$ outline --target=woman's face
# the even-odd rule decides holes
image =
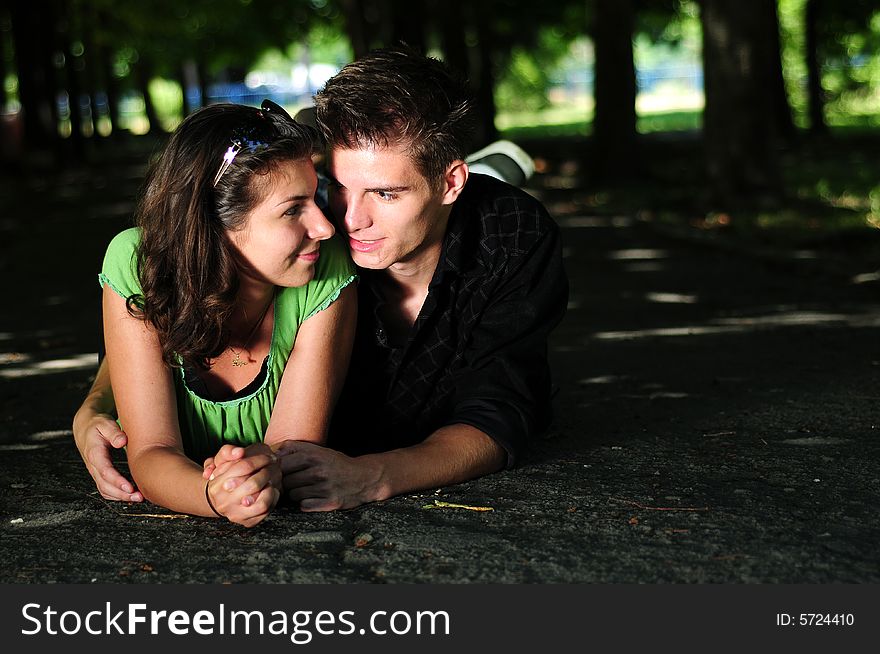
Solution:
[[[262,198],[248,215],[244,226],[226,233],[238,257],[238,263],[242,276],[261,283],[284,287],[303,286],[313,278],[321,241],[330,238],[334,233],[334,228],[314,202],[317,180],[312,161],[306,159],[280,163],[269,176],[254,181],[261,186]]]

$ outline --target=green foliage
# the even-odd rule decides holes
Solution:
[[[636,33],[653,43],[663,43],[669,46],[675,47],[693,35],[693,27],[695,23],[699,29],[699,12],[698,3],[694,0],[638,0],[637,5],[637,18]]]
[[[804,17],[806,0],[779,0],[778,11],[780,26],[781,48],[781,56],[787,95],[792,109],[794,122],[799,127],[807,127],[807,99],[806,84],[807,72],[805,56],[806,47],[804,31]]]
[[[342,36],[342,28],[338,20],[332,21],[328,20],[312,24],[309,28],[305,38],[296,40],[289,45],[286,50],[288,58],[295,61],[301,59],[307,50],[312,61],[335,64],[340,67],[353,59],[353,52],[348,39]]]
[[[550,107],[548,92],[554,80],[564,73],[565,61],[581,56],[584,50],[576,44],[583,43],[579,31],[554,25],[538,30],[529,45],[517,46],[512,49],[503,72],[499,76],[495,94],[497,106],[513,112],[536,111]]]
[[[660,132],[696,131],[702,128],[702,111],[693,111],[681,110],[679,111],[662,111],[651,113],[645,113],[638,116],[637,123],[637,131],[641,134]]]
[[[534,51],[517,48],[511,53],[510,62],[506,71],[497,84],[495,95],[497,105],[511,111],[537,111],[549,106],[547,95],[550,80],[547,72],[547,68],[541,65]]]
[[[573,106],[591,92],[590,87],[594,57],[592,41],[585,34],[586,23],[578,31],[569,24],[565,30],[554,27],[540,29],[528,46],[513,47],[496,89],[496,102],[500,112],[498,124],[501,129],[527,127],[525,112],[540,112],[543,120],[560,111],[563,105]],[[700,61],[701,35],[697,4],[691,0],[640,0],[637,4],[637,17],[634,36],[635,62],[640,70],[680,66],[683,71]],[[698,121],[691,118],[679,121],[653,117],[640,123],[640,130],[651,131],[667,126],[690,129],[697,126]],[[664,82],[666,94],[685,92],[676,86],[675,78]],[[552,124],[572,124],[579,121],[570,117],[562,120],[552,120]],[[584,109],[581,115],[585,121],[588,113]],[[693,106],[694,101],[689,99],[688,105]],[[692,95],[694,91],[690,88],[686,91]]]
[[[180,86],[173,82],[159,78],[154,78],[149,85],[149,92],[154,104],[155,109],[165,131],[173,131],[180,122],[183,111],[183,95]]]
[[[829,125],[837,126],[858,125],[871,126],[880,124],[880,32],[880,7],[872,0],[852,0],[844,3],[821,2],[818,25],[820,46],[818,55],[822,69],[822,85],[826,95],[826,119]],[[796,124],[802,127],[807,125],[805,14],[806,0],[779,0],[779,13],[782,42],[782,57],[788,95]]]
[[[549,106],[547,94],[555,67],[566,56],[573,41],[584,34],[588,26],[588,4],[580,2],[542,2],[524,3],[513,0],[487,0],[481,7],[480,15],[491,22],[491,29],[499,47],[492,54],[497,79],[495,91],[496,104],[501,108],[512,111],[535,111]]]
[[[133,65],[136,64],[139,58],[139,53],[135,48],[128,46],[122,46],[111,55],[112,61],[112,74],[118,78],[126,78],[131,74]]]
[[[272,0],[245,0],[222,2],[210,0],[154,0],[148,3],[122,2],[115,0],[75,0],[76,11],[95,18],[97,26],[96,42],[117,54],[117,71],[127,73],[133,60],[132,56],[119,54],[135,52],[139,58],[148,58],[156,74],[174,78],[183,61],[190,59],[203,61],[208,70],[215,73],[227,68],[246,71],[265,50],[273,48],[284,50],[293,42],[315,34],[309,30],[319,23],[326,28],[324,34],[318,37],[318,42],[329,42],[326,29],[332,29],[338,40],[341,28],[341,18],[334,6],[322,0],[291,2],[276,2]]]
[[[585,120],[577,120],[558,124],[543,122],[513,126],[500,130],[500,137],[516,142],[527,140],[554,138],[569,138],[589,136],[592,132],[592,123]]]
[[[592,110],[579,107],[552,108],[541,111],[520,113],[508,112],[499,115],[500,137],[515,141],[526,138],[569,137],[585,136],[592,133]],[[702,111],[682,110],[647,113],[638,117],[637,130],[641,134],[700,130],[702,122]]]
[[[636,65],[640,67],[649,67],[658,65],[699,60],[701,53],[701,26],[695,2],[682,1],[677,3],[678,13],[660,17],[647,14],[640,17],[634,37],[634,53]]]

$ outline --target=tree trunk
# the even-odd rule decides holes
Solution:
[[[119,81],[116,77],[112,62],[110,53],[106,50],[102,52],[101,66],[104,73],[106,87],[108,110],[111,123],[111,136],[118,136],[122,134],[120,106],[121,91]]]
[[[58,33],[58,38],[64,57],[65,62],[63,72],[59,71],[64,79],[69,102],[71,131],[70,136],[70,142],[73,158],[78,161],[84,160],[85,154],[85,138],[83,132],[84,119],[81,102],[82,96],[82,88],[80,76],[80,68],[83,63],[79,57],[75,56],[72,47],[74,24],[69,0],[63,0],[60,4],[60,15],[64,18],[59,22]]]
[[[53,112],[54,98],[54,76],[51,47],[54,20],[51,3],[41,9],[27,0],[16,0],[11,3],[11,16],[19,85],[19,98],[21,103],[24,127],[24,138],[26,147],[36,147],[57,146],[58,134]]]
[[[441,47],[444,54],[444,62],[455,70],[470,78],[472,73],[469,55],[469,50],[465,37],[467,27],[470,22],[467,18],[466,10],[462,0],[448,0],[435,13],[439,13],[438,19],[441,24]]]
[[[100,116],[98,102],[101,91],[106,88],[106,82],[101,79],[100,63],[102,56],[94,35],[96,23],[96,12],[92,7],[81,24],[82,28],[83,43],[85,51],[84,55],[86,86],[86,91],[91,99],[91,120],[94,127],[93,134],[93,141],[97,142],[101,139],[98,129]]]
[[[345,28],[347,34],[353,50],[354,58],[357,59],[365,55],[369,50],[369,42],[366,35],[366,30],[364,14],[365,13],[363,0],[341,0],[341,7],[344,18]]]
[[[423,3],[410,0],[391,0],[391,47],[396,46],[402,43],[419,52],[425,53],[426,49],[424,10]]]
[[[149,83],[152,77],[152,67],[149,62],[142,54],[140,59],[135,66],[135,74],[138,91],[142,94],[146,117],[149,125],[148,130],[161,129],[161,125],[155,110],[149,90]]]
[[[5,83],[8,73],[6,63],[6,55],[8,51],[8,47],[6,41],[6,34],[4,30],[0,34],[0,113],[4,113],[8,101],[8,97],[5,88]],[[0,18],[5,24],[7,17],[7,11],[4,3],[0,10]]]
[[[196,74],[198,79],[198,83],[200,98],[200,106],[205,108],[209,103],[209,89],[207,68],[207,64],[203,56],[199,56],[196,60]]]
[[[468,45],[468,33],[475,33],[475,12],[478,8],[468,6],[461,0],[442,0],[431,5],[432,11],[431,22],[440,26],[438,34],[444,62],[453,70],[466,78],[475,98],[479,98],[477,109],[478,128],[471,145],[474,149],[497,139],[497,130],[494,123],[495,114],[494,93],[489,97],[482,97],[480,93],[480,62],[489,55],[481,50],[479,42],[474,46]],[[488,111],[483,113],[482,105],[489,102]],[[490,80],[491,88],[494,88],[494,80]],[[491,69],[483,74],[487,75],[491,74]],[[483,117],[486,113],[491,117]]]
[[[755,206],[778,201],[781,187],[777,155],[777,121],[772,119],[774,106],[768,74],[772,67],[771,59],[776,56],[767,40],[767,10],[744,11],[741,4],[733,0],[703,0],[701,12],[703,31],[704,78],[705,88],[704,133],[707,162],[707,172],[714,201],[726,207]],[[776,0],[755,0],[764,3]]]
[[[618,180],[632,175],[638,158],[635,151],[637,138],[635,102],[636,96],[636,81],[632,39],[635,17],[635,12],[632,0],[597,0],[596,9],[594,41],[595,45],[595,82],[594,86],[595,108],[592,139],[594,144],[592,172],[594,177],[602,181]]]
[[[188,92],[190,85],[190,74],[188,68],[192,66],[192,62],[188,61],[183,61],[177,69],[178,75],[178,83],[181,89],[182,98],[181,103],[181,109],[182,119],[185,119],[193,110],[189,99]]]
[[[17,122],[2,120],[0,124],[0,174],[4,175],[19,169],[18,163],[21,156],[21,140]],[[8,14],[5,1],[0,7],[0,24],[2,28],[0,32],[0,114],[5,113],[9,98],[5,89],[5,81],[9,72],[6,59],[7,55],[12,49],[11,44],[7,43],[7,25],[11,19]]]
[[[119,81],[115,73],[113,63],[113,52],[107,48],[101,48],[98,62],[93,63],[100,68],[103,75],[107,97],[108,111],[111,123],[111,137],[119,137],[122,132],[120,120],[120,103],[121,91]],[[112,17],[105,11],[97,9],[96,23],[106,32],[111,30]]]
[[[497,140],[498,134],[495,124],[496,108],[494,97],[495,77],[493,61],[494,57],[495,41],[493,32],[488,20],[482,18],[481,13],[485,9],[481,5],[476,8],[477,34],[479,46],[478,54],[479,60],[476,84],[474,85],[478,112],[478,122],[475,136],[477,148]]]
[[[821,134],[827,132],[827,127],[824,114],[824,91],[821,84],[822,68],[820,63],[819,44],[819,20],[821,9],[819,0],[807,0],[805,11],[805,34],[806,64],[808,75],[808,110],[810,129],[814,134]]]

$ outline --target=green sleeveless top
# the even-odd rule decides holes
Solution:
[[[176,391],[179,424],[186,454],[197,462],[214,455],[222,444],[247,445],[263,441],[285,367],[293,347],[299,327],[303,321],[330,305],[356,276],[346,248],[337,236],[321,243],[321,254],[317,262],[314,279],[304,286],[278,289],[275,297],[274,325],[267,365],[267,374],[259,388],[247,396],[227,401],[211,401],[196,395],[187,385],[184,368],[175,368],[173,374]],[[141,237],[137,227],[119,233],[108,246],[99,280],[101,287],[107,284],[124,299],[142,292],[136,270],[136,251]]]

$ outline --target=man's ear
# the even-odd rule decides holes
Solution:
[[[469,176],[469,170],[467,164],[461,160],[456,160],[448,167],[444,176],[443,187],[444,192],[442,204],[452,204],[458,197],[464,188]]]

